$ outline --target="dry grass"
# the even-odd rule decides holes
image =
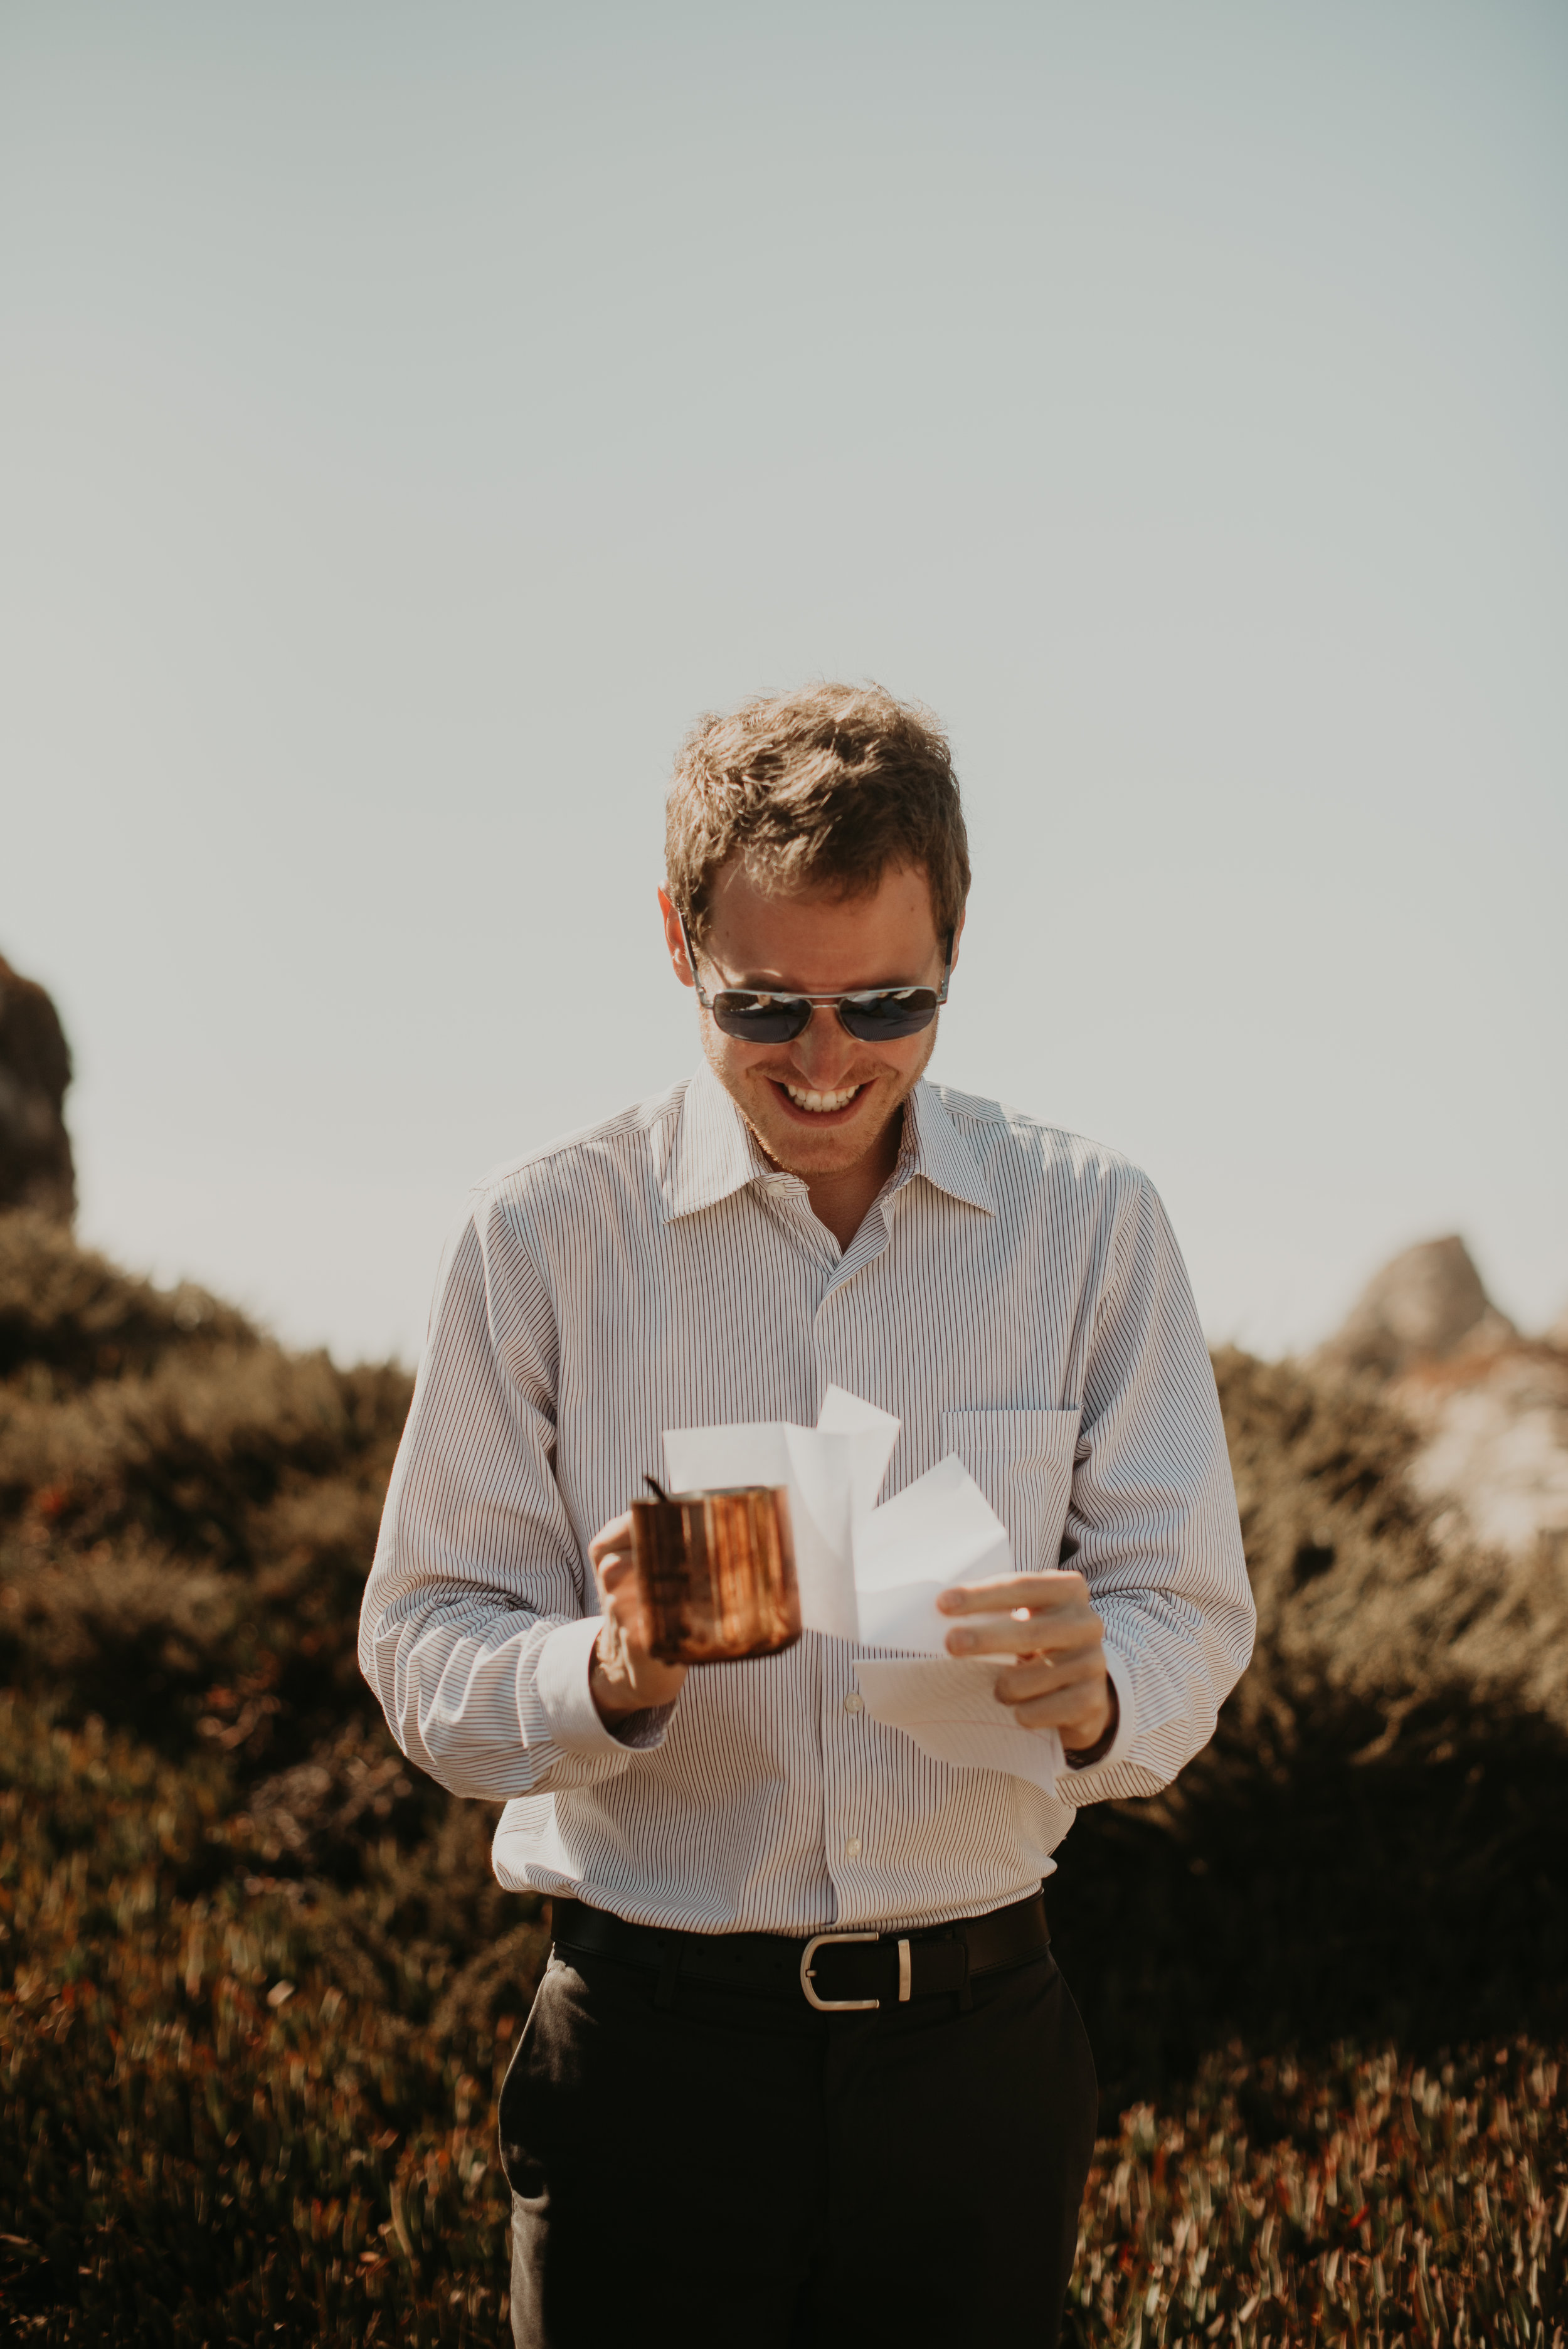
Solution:
[[[285,1355],[211,1299],[130,1282],[43,1223],[0,1217],[0,2303],[16,2337],[72,2344],[504,2340],[505,2197],[494,2154],[493,2095],[534,1983],[545,1932],[535,1905],[500,1893],[487,1868],[490,1816],[405,1769],[356,1671],[356,1602],[408,1388],[401,1374]],[[1568,2042],[1568,1754],[1559,1589],[1440,1553],[1404,1479],[1408,1432],[1366,1394],[1231,1353],[1218,1363],[1263,1629],[1258,1660],[1207,1753],[1161,1803],[1101,1808],[1079,1820],[1052,1888],[1053,1929],[1101,2057],[1106,2123],[1069,2323],[1080,2340],[1553,2341],[1563,2315],[1564,2116],[1550,2050]]]
[[[1162,2116],[1145,2104],[1124,2114],[1119,2134],[1096,2149],[1068,2310],[1068,2338],[1086,2344],[1222,2340],[1257,2349],[1264,2344],[1495,2342],[1517,2349],[1560,2341],[1568,2302],[1568,2121],[1555,2058],[1524,2042],[1443,2064],[1433,2077],[1387,2049],[1359,2058],[1346,2050],[1310,2067],[1228,2055],[1204,2064],[1184,2115]]]
[[[543,1929],[487,1878],[489,1814],[457,1803],[411,1851],[390,1834],[363,1840],[356,1886],[258,1875],[253,1822],[236,1808],[228,1758],[211,1754],[178,1768],[98,1724],[66,1732],[13,1699],[0,1712],[5,1950],[4,2302],[14,2326],[49,2342],[177,2343],[497,2339],[508,2206],[494,2152],[493,2096],[542,1957]]]

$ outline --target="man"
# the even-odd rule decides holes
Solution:
[[[1083,2029],[1049,1952],[1039,1885],[1078,1805],[1157,1791],[1205,1740],[1250,1651],[1253,1619],[1212,1378],[1179,1252],[1148,1180],[1107,1150],[921,1080],[957,957],[970,873],[949,748],[928,719],[882,693],[828,686],[704,721],[682,750],[669,802],[664,938],[676,978],[697,995],[705,1065],[669,1093],[490,1177],[449,1250],[362,1617],[361,1659],[403,1751],[457,1793],[510,1799],[494,1844],[500,1880],[553,1896],[553,1953],[500,2101],[501,2149],[514,2194],[512,2324],[521,2344],[1055,2342],[1095,2127],[1095,2082]],[[640,1646],[624,1513],[670,1428],[777,1420],[810,1423],[833,1382],[900,1418],[890,1495],[956,1450],[1009,1530],[1016,1574],[944,1594],[953,1652],[996,1658],[995,1700],[1026,1729],[1059,1732],[1068,1764],[1048,1793],[1021,1778],[939,1763],[865,1710],[853,1645],[812,1633],[781,1654],[686,1671]]]

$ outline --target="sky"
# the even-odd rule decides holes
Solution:
[[[1173,1216],[1209,1334],[1273,1354],[1315,1342],[1395,1248],[1458,1229],[1500,1304],[1532,1329],[1568,1301],[1568,12],[1548,0],[1134,0],[577,5],[10,0],[0,10],[0,954],[51,988],[71,1037],[82,1237],[137,1270],[203,1280],[297,1344],[416,1359],[442,1239],[485,1169],[665,1088],[696,1062],[692,1006],[664,963],[655,905],[670,759],[701,712],[816,677],[872,678],[934,709],[951,733],[975,851],[969,929],[931,1073],[1119,1147],[1150,1171]]]

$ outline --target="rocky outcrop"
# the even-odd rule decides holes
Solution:
[[[1339,1331],[1317,1352],[1321,1367],[1384,1380],[1396,1377],[1417,1362],[1444,1360],[1460,1350],[1494,1346],[1514,1337],[1513,1326],[1491,1305],[1464,1241],[1456,1235],[1412,1246],[1390,1261],[1369,1283]]]
[[[1524,1339],[1491,1301],[1462,1238],[1451,1236],[1406,1249],[1373,1278],[1339,1331],[1317,1351],[1316,1366],[1377,1383],[1416,1429],[1420,1441],[1408,1470],[1416,1492],[1439,1509],[1435,1530],[1522,1559],[1539,1558],[1550,1568],[1568,1568],[1568,1312],[1540,1340]]]
[[[0,957],[0,1211],[27,1207],[56,1220],[69,1223],[76,1205],[73,1154],[63,1118],[64,1097],[72,1077],[69,1050],[53,1002],[43,988],[19,975]]]

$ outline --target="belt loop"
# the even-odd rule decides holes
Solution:
[[[681,1964],[682,1950],[679,1935],[672,1933],[665,1938],[661,1951],[658,1975],[654,2002],[655,2009],[666,2010],[673,2008],[676,1984]]]
[[[961,1932],[957,1938],[963,1955],[963,1969],[958,1995],[958,2013],[965,2013],[972,2011],[974,2003],[970,1982],[970,1951],[966,1934]]]

